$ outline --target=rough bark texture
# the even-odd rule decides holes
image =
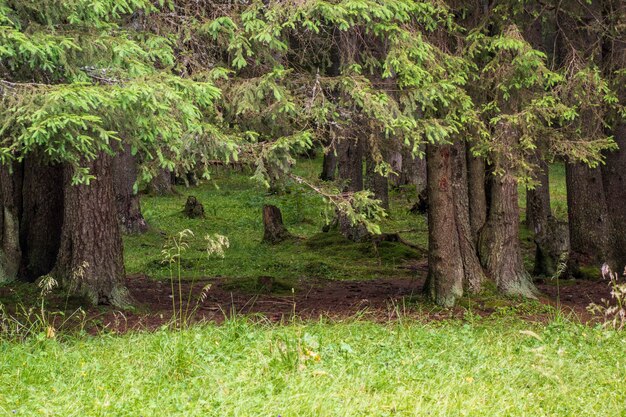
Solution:
[[[470,218],[470,205],[467,166],[467,146],[464,142],[459,142],[452,147],[453,165],[453,190],[455,209],[455,218],[460,251],[463,264],[464,278],[464,285],[470,292],[477,293],[481,291],[483,282],[487,280],[479,259],[476,244],[477,243],[472,230]]]
[[[122,152],[118,153],[113,161],[113,174],[116,206],[119,225],[124,233],[135,234],[143,233],[147,231],[148,227],[147,223],[142,215],[139,196],[135,191],[135,184],[137,180],[137,168],[135,159],[132,154],[130,146],[126,145]]]
[[[41,159],[34,155],[25,160],[22,191],[23,199],[23,209],[20,227],[20,239],[23,255],[22,259],[21,276],[28,281],[32,281],[41,276],[49,273],[53,268],[59,251],[62,225],[63,221],[63,169],[60,165],[52,166],[46,165]]]
[[[595,265],[599,269],[602,263],[606,261],[610,250],[608,206],[607,208],[603,183],[602,172],[599,168],[592,169],[580,163],[574,163],[566,165],[566,174],[568,213],[571,246],[570,261],[570,272],[575,276],[581,276],[581,267]]]
[[[591,169],[581,163],[571,162],[566,167],[568,213],[571,247],[569,266],[569,272],[576,277],[589,276],[587,266],[598,272],[602,262],[610,262],[610,222],[603,178],[601,169]],[[594,0],[586,4],[575,2],[565,2],[557,15],[559,31],[558,41],[559,47],[559,58],[563,65],[572,65],[572,60],[575,56],[585,61],[598,64],[601,59],[601,45],[597,23],[602,10],[600,1]],[[580,112],[581,128],[583,139],[592,137],[602,131],[602,122],[593,109],[583,106]]]
[[[427,144],[428,198],[432,208],[428,216],[429,238],[428,264],[429,268],[425,291],[432,300],[439,305],[449,307],[453,306],[458,298],[462,297],[464,276],[463,263],[456,224],[453,180],[452,173],[452,149],[450,145],[435,146]]]
[[[495,281],[500,292],[509,295],[518,295],[526,297],[534,297],[536,290],[527,272],[524,267],[519,239],[519,223],[518,186],[516,179],[507,173],[513,169],[506,161],[502,161],[505,174],[492,178],[491,185],[489,211],[486,224],[481,231],[479,238],[479,253],[481,262],[490,278]],[[508,142],[510,149],[514,149],[518,136],[517,132],[504,122],[497,127],[503,131],[497,137]]]
[[[264,233],[263,242],[271,244],[277,244],[291,237],[291,235],[286,228],[283,223],[282,215],[280,210],[278,207],[271,205],[265,205],[263,208],[263,215]]]
[[[337,146],[338,152],[338,169],[339,179],[346,184],[344,186],[344,191],[359,191],[363,189],[363,147],[361,141],[357,138],[346,135]]]
[[[96,178],[88,185],[70,185],[73,173],[70,167],[64,167],[64,188],[65,192],[64,217],[60,249],[55,268],[53,273],[71,290],[83,295],[93,304],[110,304],[120,307],[126,306],[129,302],[129,295],[124,285],[125,275],[121,234],[118,226],[112,175],[112,157],[103,153],[94,161],[84,161]]]
[[[612,256],[614,265],[612,265],[615,270],[621,270],[626,264],[626,123],[623,122],[618,124],[613,133],[620,150],[607,155],[607,163],[604,169],[604,184],[608,213],[611,219],[611,227],[610,231]]]
[[[2,211],[0,218],[0,283],[14,280],[18,274],[21,262],[22,254],[20,246],[20,220],[22,208],[22,197],[21,193],[22,183],[22,166],[18,163],[11,166],[0,166],[0,200]]]
[[[606,164],[603,168],[603,173],[608,212],[611,219],[611,241],[613,264],[613,270],[621,270],[626,264],[626,121],[616,116],[611,132],[620,150],[607,154]],[[618,0],[606,1],[606,25],[618,35],[607,37],[605,41],[603,58],[606,71],[610,75],[614,75],[615,71],[626,67],[626,2]],[[621,76],[616,85],[618,90],[617,94],[622,105],[626,105],[626,74]]]
[[[473,240],[477,242],[480,231],[486,222],[487,212],[487,199],[485,187],[485,168],[486,170],[484,159],[472,156],[470,152],[467,152],[468,192],[470,215],[470,222]]]
[[[489,276],[494,279],[499,290],[508,295],[519,295],[527,297],[534,297],[535,290],[528,274],[524,268],[519,240],[519,214],[517,184],[516,180],[507,175],[492,179],[492,184],[490,212],[486,223],[480,234],[479,243],[481,261]]]
[[[537,155],[534,161],[538,164],[539,168],[535,175],[535,179],[539,184],[533,189],[528,189],[526,195],[526,225],[529,230],[536,234],[547,228],[547,224],[548,218],[551,214],[550,200],[549,179],[549,165]]]

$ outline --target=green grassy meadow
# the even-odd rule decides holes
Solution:
[[[66,340],[31,340],[23,344],[1,343],[0,384],[0,414],[38,416],[374,416],[626,416],[626,364],[623,353],[626,348],[625,334],[563,322],[540,327],[519,321],[424,324],[398,321],[387,325],[362,322],[292,324],[288,326],[254,324],[244,319],[234,319],[221,326],[199,326],[179,332],[132,333],[122,336],[101,336]]]

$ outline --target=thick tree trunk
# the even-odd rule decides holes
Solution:
[[[453,178],[452,172],[453,160],[451,153],[453,148],[449,145],[438,146],[427,144],[428,197],[431,208],[428,218],[429,234],[429,244],[428,261],[429,271],[424,291],[436,304],[447,307],[452,307],[463,294],[464,269],[456,224]]]
[[[14,280],[18,275],[21,262],[22,254],[20,246],[20,220],[22,208],[22,165],[16,163],[11,166],[0,165],[0,200],[2,211],[0,215],[0,283]]]
[[[322,171],[320,175],[320,179],[324,181],[334,181],[336,173],[338,162],[338,158],[334,141],[330,140],[325,145],[325,149],[324,153]]]
[[[147,232],[148,226],[142,214],[141,209],[139,196],[135,191],[135,184],[137,180],[137,168],[135,159],[132,154],[130,146],[126,145],[122,152],[118,153],[113,161],[113,175],[116,207],[119,225],[124,233],[135,234]]]
[[[485,176],[486,168],[483,158],[471,156],[471,152],[467,152],[468,191],[470,215],[470,222],[472,235],[474,242],[478,241],[479,233],[486,221],[487,213],[487,199],[485,186],[486,180]]]
[[[271,205],[265,205],[263,208],[263,215],[264,233],[263,242],[271,244],[276,244],[288,239],[292,236],[291,235],[284,225],[281,212],[278,207]]]
[[[483,269],[478,258],[477,243],[472,230],[470,216],[470,206],[467,161],[467,145],[463,142],[459,142],[452,147],[453,163],[453,189],[455,208],[455,216],[458,238],[464,273],[464,285],[471,293],[477,293],[481,291],[483,283],[486,279]]]
[[[548,218],[551,214],[549,182],[549,165],[537,155],[535,162],[539,165],[539,170],[535,175],[535,179],[539,184],[533,189],[528,189],[526,195],[526,225],[529,230],[536,234],[546,229]]]
[[[92,304],[109,304],[124,308],[131,300],[124,285],[125,276],[122,241],[117,219],[112,173],[112,157],[103,153],[94,161],[83,161],[96,178],[88,185],[71,185],[73,171],[71,167],[64,167],[64,191],[65,195],[64,216],[61,244],[54,272],[69,290],[85,296]]]
[[[503,293],[509,295],[520,295],[526,297],[534,297],[535,289],[527,272],[524,268],[519,240],[519,215],[517,181],[506,173],[504,176],[494,178],[492,182],[491,203],[488,219],[480,235],[479,244],[481,261],[489,276],[494,279],[499,290]]]
[[[504,174],[493,178],[491,183],[489,211],[486,224],[482,229],[479,238],[479,253],[481,262],[490,278],[496,282],[498,290],[507,295],[530,297],[535,297],[536,290],[531,281],[530,276],[524,267],[519,239],[519,220],[518,187],[517,181],[510,173],[513,168],[507,162],[503,161]],[[502,130],[498,136],[502,140],[507,141],[510,149],[514,149],[518,138],[518,133],[507,124],[503,122],[497,128]]]
[[[353,192],[363,190],[363,146],[362,141],[357,138],[347,135],[340,140],[337,146],[338,154],[338,172],[340,181],[344,182],[344,191],[349,191]]]
[[[580,162],[566,165],[566,174],[568,213],[571,249],[570,254],[570,271],[576,276],[581,276],[581,267],[592,265],[596,265],[599,275],[599,269],[603,262],[609,261],[610,245],[609,232],[610,228],[608,210],[603,184],[602,171],[598,168],[593,170]]]
[[[616,117],[611,132],[620,150],[607,154],[606,164],[603,168],[603,175],[608,212],[611,220],[611,242],[613,263],[612,268],[616,271],[622,270],[626,264],[626,120]],[[615,77],[615,71],[626,68],[626,2],[617,0],[606,1],[605,8],[605,24],[616,36],[606,36],[604,48],[606,52],[603,56],[605,70],[610,78]],[[616,84],[618,97],[621,105],[626,105],[626,73],[618,77]]]
[[[49,273],[53,268],[59,251],[62,225],[63,221],[63,168],[58,165],[53,166],[47,165],[35,154],[25,159],[22,191],[23,199],[23,209],[20,227],[20,238],[23,256],[21,276],[27,280],[32,281],[41,276]]]
[[[626,122],[617,123],[617,125],[613,132],[614,137],[619,147],[619,150],[607,155],[607,162],[603,169],[603,176],[608,214],[610,218],[610,243],[612,255],[613,270],[622,270],[626,265]]]

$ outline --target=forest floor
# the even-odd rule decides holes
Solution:
[[[352,243],[335,232],[322,233],[324,203],[315,193],[294,183],[285,183],[285,193],[272,195],[251,180],[248,172],[231,173],[217,169],[211,183],[196,187],[179,187],[176,195],[163,197],[143,196],[143,212],[151,228],[147,234],[125,237],[125,252],[129,289],[136,307],[124,312],[104,307],[92,307],[79,325],[88,327],[91,333],[152,329],[171,323],[181,304],[188,320],[219,322],[235,314],[253,316],[274,322],[288,322],[296,319],[315,320],[321,317],[343,320],[358,316],[381,322],[400,317],[409,317],[422,321],[513,315],[532,321],[545,323],[562,314],[582,323],[595,322],[586,309],[589,304],[609,297],[609,289],[605,282],[594,280],[577,281],[542,277],[535,280],[541,295],[536,301],[501,297],[491,287],[479,295],[469,295],[463,298],[454,309],[441,309],[427,301],[421,294],[428,267],[426,258],[427,234],[426,217],[409,211],[416,197],[414,187],[392,191],[390,216],[382,223],[382,231],[401,234],[413,247],[396,242]],[[275,204],[281,208],[287,228],[297,237],[277,245],[261,243],[263,230],[261,212],[263,204]],[[6,305],[28,306],[39,302],[33,285],[0,287],[0,302]],[[555,215],[563,219],[567,214],[563,167],[555,164],[551,169],[551,196]],[[180,265],[163,262],[162,248],[185,229],[195,232],[186,238],[189,248],[180,256]],[[226,235],[231,243],[223,258],[207,256],[204,236],[214,233]],[[81,301],[66,298],[63,294],[54,294],[46,300],[48,309],[54,311],[65,310],[57,319],[63,321]],[[181,212],[188,195],[194,195],[205,207],[205,219],[188,219]],[[314,182],[320,167],[320,159],[300,161],[297,173]],[[526,265],[532,270],[534,247],[531,234],[522,226],[521,236]],[[525,205],[524,189],[520,189],[520,204]]]

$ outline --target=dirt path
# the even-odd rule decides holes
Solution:
[[[183,299],[187,301],[190,288],[192,293],[190,310],[197,306],[196,320],[206,320],[220,322],[232,314],[251,315],[274,322],[286,321],[295,316],[304,320],[324,317],[339,320],[361,315],[371,320],[386,321],[404,316],[420,320],[439,320],[451,318],[463,318],[467,309],[460,307],[449,310],[442,310],[431,304],[424,303],[421,294],[424,279],[396,279],[392,278],[363,281],[326,281],[314,280],[300,281],[298,292],[279,295],[267,293],[263,294],[254,294],[231,290],[226,280],[218,279],[196,281],[192,290],[189,283],[183,283]],[[155,281],[145,276],[136,276],[128,278],[128,287],[140,307],[136,312],[122,313],[109,310],[91,310],[88,315],[97,319],[98,327],[121,332],[133,329],[153,329],[169,322],[172,316],[172,301],[170,283]],[[544,295],[540,299],[541,303],[560,307],[566,314],[573,313],[583,322],[587,322],[593,318],[586,312],[587,305],[609,296],[608,288],[604,282],[568,281],[558,288],[561,303],[557,303],[557,286],[539,282],[538,287]],[[535,311],[520,310],[519,314],[528,320],[544,322],[551,319],[554,313],[538,307]],[[479,298],[472,307],[472,313],[488,316],[497,312],[499,308],[487,303],[481,303]],[[212,284],[203,300],[199,302],[206,284]],[[522,303],[512,300],[505,305],[514,308]]]

